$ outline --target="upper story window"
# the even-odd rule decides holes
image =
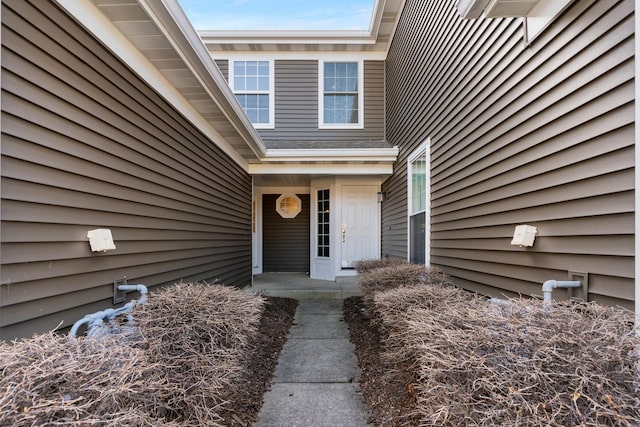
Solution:
[[[232,62],[229,71],[229,79],[231,87],[239,102],[255,128],[274,128],[274,118],[273,61],[249,61],[237,60]]]
[[[363,67],[363,61],[349,61],[345,62],[329,61],[320,61],[319,66],[319,128],[362,128],[364,112]]]

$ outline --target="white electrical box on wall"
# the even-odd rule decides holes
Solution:
[[[88,231],[87,235],[91,247],[91,251],[96,252],[104,252],[116,249],[110,229],[96,229]]]
[[[537,228],[533,226],[527,225],[520,225],[516,226],[513,238],[511,242],[511,245],[523,247],[530,247],[534,245],[535,236],[537,233]]]

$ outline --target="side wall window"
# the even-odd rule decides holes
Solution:
[[[273,61],[242,61],[237,60],[231,62],[229,69],[229,79],[231,87],[239,102],[255,128],[274,128],[274,90]]]
[[[409,244],[408,253],[409,262],[430,265],[429,254],[430,214],[429,163],[429,138],[408,158],[408,229],[408,240]]]
[[[364,112],[363,71],[364,65],[362,61],[336,62],[328,61],[319,61],[319,128],[362,128]]]

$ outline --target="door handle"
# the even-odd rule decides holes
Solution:
[[[343,223],[342,226],[342,242],[344,243],[346,240],[346,224]]]

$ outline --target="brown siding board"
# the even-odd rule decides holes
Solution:
[[[448,262],[461,268],[467,268],[471,265],[484,265],[495,264],[531,267],[535,269],[544,267],[551,270],[565,271],[561,278],[566,277],[566,271],[580,271],[618,277],[634,278],[633,262],[622,257],[594,255],[586,256],[578,254],[565,254],[517,251],[496,253],[492,251],[485,250],[481,251],[476,250],[432,248],[432,261],[437,264],[441,264],[437,260],[448,259]],[[495,267],[497,272],[501,272],[501,268],[507,268],[503,267]]]
[[[56,61],[60,59],[67,59],[66,63],[74,63],[73,68],[65,64],[57,77],[65,80],[67,86],[83,88],[84,83],[82,77],[84,72],[93,72],[97,81],[95,85],[87,86],[93,90],[75,93],[81,100],[89,96],[84,93],[90,93],[97,101],[108,99],[102,103],[106,108],[113,104],[109,99],[114,98],[124,104],[148,121],[149,126],[145,126],[145,131],[154,132],[158,126],[163,127],[163,131],[172,132],[171,136],[175,138],[178,143],[183,142],[179,135],[192,140],[189,149],[204,147],[202,139],[173,119],[172,114],[161,114],[169,112],[166,106],[155,93],[150,92],[146,87],[133,84],[109,66],[95,67],[76,60],[77,52],[70,53],[69,48],[84,50],[89,55],[95,55],[106,61],[103,48],[89,51],[83,44],[74,40],[68,40],[69,44],[62,48],[53,39],[44,37],[41,41],[39,38],[36,46],[46,45],[47,49],[43,51],[44,57]],[[72,27],[63,32],[59,29],[53,29],[53,34],[62,37],[68,32],[74,34],[78,33],[77,37],[84,37],[80,30]],[[149,99],[157,108],[150,108],[138,102],[136,94]],[[83,42],[96,48],[100,46],[97,42],[84,38]],[[25,52],[21,51],[23,55],[36,52],[40,49],[29,49]],[[123,114],[119,109],[114,109],[112,114],[119,115]],[[201,154],[205,155],[209,148],[205,148]],[[39,56],[31,62],[38,63]],[[131,114],[122,117],[126,121]],[[158,122],[160,115],[163,120]],[[102,89],[97,92],[96,87]],[[53,51],[55,55],[48,54]],[[191,160],[198,162],[197,158]]]
[[[77,134],[77,139],[70,139],[68,134],[74,131],[69,131],[67,135],[51,131],[35,124],[46,126],[46,112],[39,110],[28,110],[24,112],[33,120],[36,115],[38,121],[31,123],[9,114],[6,110],[3,122],[3,149],[7,156],[12,156],[54,167],[60,164],[51,161],[56,157],[67,162],[77,160],[84,163],[84,170],[88,169],[86,164],[90,162],[92,172],[99,172],[99,176],[108,181],[124,185],[139,184],[151,191],[157,188],[163,194],[170,190],[180,193],[201,197],[204,201],[214,197],[219,198],[233,205],[243,200],[237,195],[218,191],[213,187],[181,173],[180,169],[170,169],[155,160],[114,144],[106,138],[98,138],[87,131]],[[7,96],[6,98],[16,104],[22,101]],[[60,131],[63,131],[64,121],[60,120]],[[37,146],[28,141],[39,141]],[[108,153],[104,147],[113,148]]]
[[[589,272],[594,279],[590,299],[628,306],[633,299],[634,255],[634,171],[633,150],[634,2],[627,0],[608,2],[578,0],[528,48],[523,46],[520,20],[503,19],[464,21],[456,15],[454,4],[409,0],[406,4],[386,62],[387,90],[387,141],[401,148],[393,176],[382,185],[390,199],[382,205],[382,256],[406,258],[407,237],[406,216],[406,158],[425,138],[431,137],[431,262],[440,266],[465,288],[488,294],[540,294],[541,283],[549,278],[566,279],[568,270]],[[523,222],[537,226],[540,231],[533,248],[523,249],[510,246],[514,226]]]
[[[275,60],[275,128],[258,130],[265,143],[280,148],[286,148],[289,144],[330,140],[330,141],[347,143],[351,141],[364,140],[384,141],[384,61],[364,61],[364,115],[364,129],[318,129],[318,61],[310,60]],[[304,144],[296,144],[295,148],[304,148]]]
[[[506,173],[526,166],[533,174],[543,168],[550,170],[549,163],[560,167],[567,163],[558,163],[558,157],[565,157],[569,153],[587,158],[592,152],[602,154],[629,146],[628,138],[634,130],[632,125],[634,113],[632,105],[628,104],[572,129],[572,139],[564,137],[564,130],[549,139],[545,139],[546,134],[544,130],[537,133],[538,139],[533,136],[525,137],[498,150],[493,155],[478,159],[458,173],[452,173],[432,187],[432,199],[437,200],[448,200],[451,193],[461,191],[461,195],[478,189],[489,181],[493,181],[495,186],[509,183],[514,177]],[[472,181],[466,180],[464,177],[473,174],[476,178]]]
[[[204,167],[189,161],[189,152],[181,152],[177,149],[171,149],[162,154],[155,148],[141,142],[149,139],[150,135],[141,129],[136,127],[130,126],[128,122],[120,121],[115,117],[108,114],[104,121],[96,122],[95,117],[87,113],[77,111],[77,107],[72,107],[67,103],[77,98],[69,94],[67,102],[57,98],[48,97],[46,93],[35,93],[29,97],[30,88],[26,85],[22,86],[16,81],[12,81],[12,77],[18,78],[10,73],[3,77],[3,84],[15,91],[19,91],[22,96],[26,94],[28,98],[20,102],[11,98],[16,106],[25,108],[19,112],[30,117],[32,103],[38,103],[42,106],[44,111],[55,111],[59,114],[64,114],[73,120],[72,124],[78,124],[92,132],[99,131],[102,135],[111,132],[111,144],[115,134],[123,145],[139,153],[148,159],[153,159],[156,163],[155,167],[169,167],[175,170],[177,175],[182,168],[189,167],[200,173],[196,178],[205,184],[211,186],[211,181],[207,179],[210,175],[220,179],[216,182],[221,186],[227,186],[228,179],[216,171],[208,170]],[[201,163],[201,158],[207,158],[203,153],[190,154]],[[68,127],[60,130],[73,136]],[[166,138],[166,136],[155,135],[150,138]],[[118,126],[118,131],[114,132],[111,126]],[[136,135],[142,139],[131,139]],[[12,108],[7,112],[15,112]],[[152,127],[150,123],[148,127]]]
[[[247,260],[241,251],[217,250],[219,251],[174,251],[164,254],[143,254],[138,257],[141,261],[130,265],[125,257],[111,257],[110,262],[96,266],[97,263],[80,260],[33,263],[29,266],[29,276],[15,283],[8,279],[1,291],[3,299],[3,320],[10,306],[20,310],[20,303],[28,301],[38,301],[42,305],[42,299],[61,294],[69,294],[94,288],[96,283],[111,283],[115,280],[126,276],[142,283],[151,283],[155,286],[183,281],[187,282],[191,281],[220,279],[223,283],[229,283],[237,273],[237,269],[246,264]],[[67,301],[69,309],[78,303],[77,298],[71,298]],[[8,265],[7,278],[18,269]],[[127,274],[119,275],[113,271],[127,268]],[[28,317],[33,315],[27,311],[23,314]]]
[[[501,180],[505,184],[495,185],[489,181],[485,181],[475,188],[460,194],[451,195],[447,200],[432,199],[432,214],[437,215],[475,206],[487,206],[489,202],[507,199],[516,200],[516,196],[525,195],[529,198],[528,204],[535,205],[539,203],[537,199],[549,197],[549,202],[555,201],[551,193],[555,187],[564,192],[566,200],[580,198],[578,186],[593,185],[593,190],[606,192],[622,189],[629,189],[619,185],[623,180],[618,173],[613,175],[609,173],[614,167],[632,169],[634,165],[633,158],[633,146],[606,155],[602,155],[586,161],[574,156],[576,150],[553,157],[567,158],[567,163],[556,165],[555,159],[550,159],[546,162],[539,162],[533,163],[531,168],[518,169]],[[549,164],[549,166],[531,173],[531,169],[537,169],[544,164]],[[613,183],[606,180],[607,175],[612,175]],[[518,180],[523,176],[530,176],[527,180]],[[557,186],[557,182],[565,182],[563,186]],[[539,192],[541,196],[534,196],[533,192]],[[613,187],[602,188],[612,183]],[[507,210],[496,205],[498,210]],[[576,160],[575,164],[568,163]],[[572,178],[566,180],[567,175]],[[629,177],[626,181],[628,186]]]
[[[633,227],[634,221],[633,213],[626,213],[580,218],[559,219],[551,221],[537,221],[539,228],[537,237],[548,236],[594,236],[623,234]],[[493,226],[457,229],[448,229],[444,231],[432,231],[431,236],[432,240],[455,240],[491,238],[499,238],[506,239],[512,237],[514,230],[511,224]]]
[[[51,2],[6,0],[2,4],[3,37],[2,42],[2,233],[1,340],[54,328],[64,321],[65,327],[84,314],[111,306],[112,281],[122,277],[154,287],[182,281],[221,279],[224,283],[241,286],[249,283],[251,272],[251,177],[84,30]],[[85,234],[89,228],[111,228],[118,248],[106,254],[91,254]]]
[[[298,194],[302,204],[302,211],[294,218],[282,218],[276,210],[276,202],[280,194],[263,194],[263,271],[268,272],[309,272],[310,254],[310,194]]]

